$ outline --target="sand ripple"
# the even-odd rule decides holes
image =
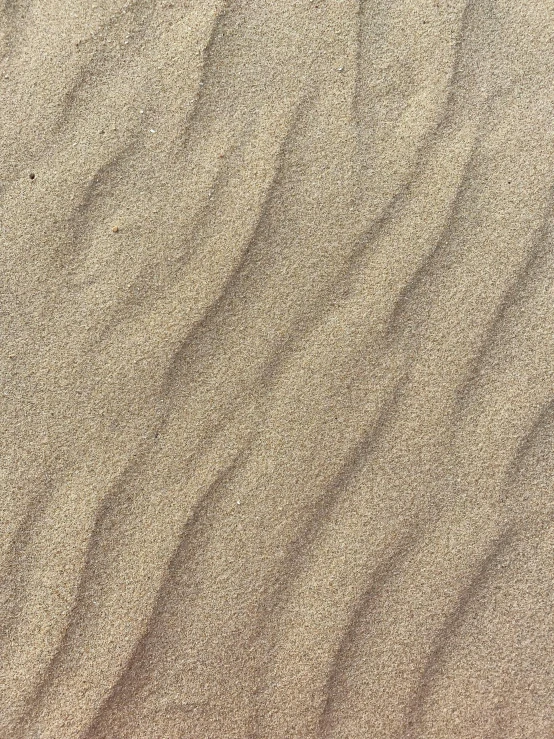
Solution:
[[[1,523],[0,738],[5,739],[170,739],[545,738],[554,736],[554,567],[554,291],[553,210],[554,14],[548,2],[485,0],[229,0],[96,0],[3,0],[0,12],[0,136]]]

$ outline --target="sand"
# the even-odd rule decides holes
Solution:
[[[1,544],[0,739],[541,739],[554,736],[554,213],[554,4],[546,0],[124,0],[3,0],[0,16]]]

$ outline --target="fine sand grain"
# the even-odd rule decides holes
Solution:
[[[554,4],[549,0],[76,0],[1,0],[0,5],[0,514],[0,739],[551,739],[554,734]]]

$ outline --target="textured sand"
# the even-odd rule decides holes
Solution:
[[[549,0],[221,0],[96,0],[3,0],[0,15],[1,517],[0,739],[509,739],[554,737],[554,3]]]

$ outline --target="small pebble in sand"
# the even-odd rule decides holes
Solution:
[[[30,179],[33,180],[34,180],[36,176],[35,173],[31,172],[29,175]]]
[[[118,233],[119,231],[119,227],[114,225],[112,229],[113,233]]]

